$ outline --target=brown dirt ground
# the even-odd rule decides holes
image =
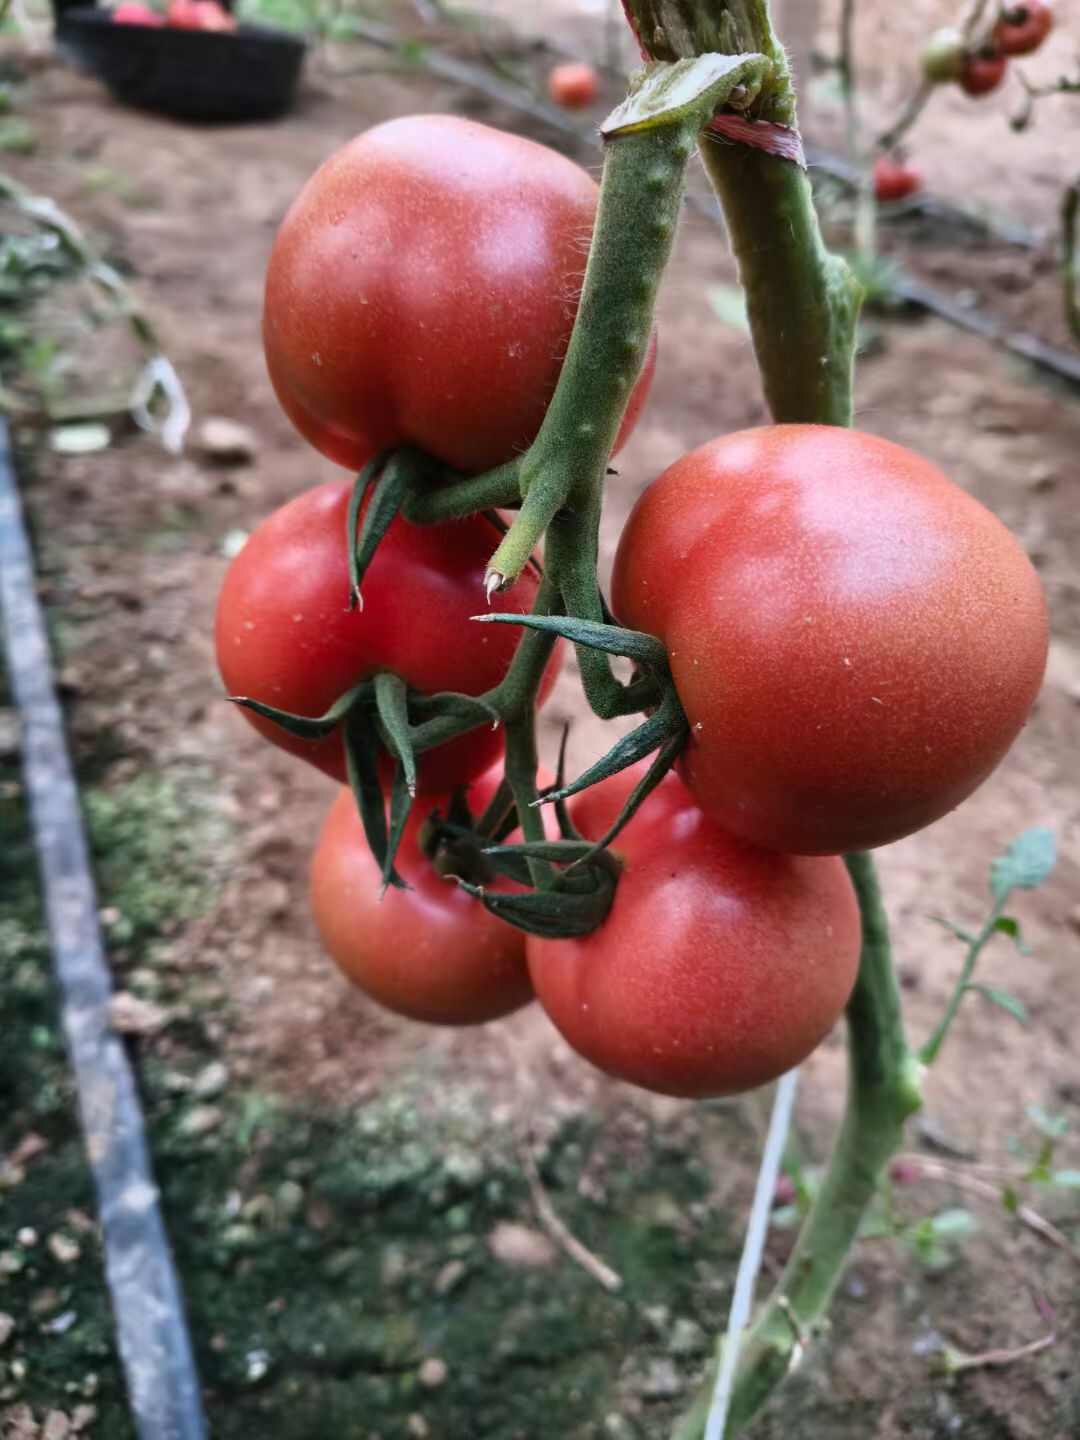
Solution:
[[[66,677],[77,690],[75,739],[86,747],[103,726],[117,730],[127,750],[114,775],[192,757],[208,764],[242,827],[241,856],[210,918],[176,941],[219,965],[245,1021],[232,1043],[234,1071],[268,1088],[350,1102],[368,1094],[420,1047],[434,1047],[480,1075],[503,1075],[506,1055],[497,1033],[434,1035],[384,1017],[333,973],[318,950],[304,898],[308,854],[332,792],[327,781],[262,744],[221,700],[209,639],[214,597],[225,567],[221,539],[335,470],[305,447],[277,409],[265,376],[258,333],[263,269],[278,220],[301,182],[333,147],[374,121],[415,110],[458,110],[519,130],[523,119],[422,74],[338,79],[312,63],[298,112],[275,127],[196,129],[121,110],[92,81],[59,64],[36,71],[26,112],[42,139],[37,153],[9,166],[26,183],[57,198],[131,268],[189,388],[196,415],[225,414],[255,427],[260,447],[253,468],[220,472],[136,438],[101,455],[49,461],[33,503],[49,576],[63,546],[63,571],[47,581],[49,602],[80,617]],[[1080,781],[1075,748],[1080,729],[1079,408],[1076,395],[1042,382],[983,343],[937,322],[875,324],[876,344],[858,372],[858,424],[919,449],[997,512],[1018,534],[1042,573],[1053,614],[1054,650],[1046,687],[1029,725],[1002,768],[962,810],[881,855],[912,1035],[923,1036],[941,1011],[959,954],[929,917],[938,913],[969,924],[984,913],[988,862],[1027,825],[1051,824],[1060,839],[1061,861],[1046,888],[1016,903],[1033,953],[1020,959],[1003,942],[987,954],[982,979],[1016,993],[1032,1015],[1026,1030],[982,1004],[968,1004],[927,1091],[927,1116],[950,1143],[989,1164],[1003,1158],[1031,1103],[1078,1117],[1080,1086],[1074,1029],[1080,1008]],[[639,489],[682,451],[718,433],[765,419],[749,345],[700,299],[702,284],[731,284],[734,270],[715,224],[688,214],[660,305],[661,363],[649,409],[612,482],[604,533],[606,556]],[[1051,231],[1065,161],[1065,103],[1051,102],[1030,135],[1012,136],[996,100],[974,108],[947,96],[912,143],[932,189]],[[938,231],[904,231],[905,259],[945,289],[975,289],[987,305],[1061,344],[1057,278],[1050,252],[966,247]],[[938,1318],[967,1349],[1023,1343],[1040,1329],[1016,1276],[1035,1267],[1060,1302],[1076,1284],[1068,1260],[1050,1267],[1004,1223],[985,1240],[960,1313]],[[899,1436],[900,1378],[911,1378],[910,1335],[885,1298],[904,1284],[895,1260],[870,1252],[857,1273],[883,1306],[863,1345],[836,1358],[829,1379],[880,1405],[874,1436]],[[1044,1437],[1039,1406],[1077,1353],[1067,1336],[1053,1358],[973,1377],[974,1392],[1002,1421],[1001,1435]],[[608,1106],[620,1090],[574,1059],[538,1015],[528,1013],[501,1027],[562,1094]],[[892,59],[944,5],[864,6],[870,107],[890,108],[895,92]],[[821,1149],[841,1107],[843,1047],[837,1035],[805,1067],[800,1122]],[[570,665],[544,718],[547,754],[561,720],[573,717],[572,764],[604,745],[600,724],[585,717]],[[836,108],[820,86],[815,118],[825,139],[836,136]],[[155,550],[123,543],[129,529],[182,537]],[[1063,35],[1045,66],[1069,57]]]

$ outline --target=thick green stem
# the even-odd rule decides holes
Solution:
[[[677,125],[618,135],[607,144],[598,214],[577,317],[557,388],[540,431],[519,467],[522,509],[489,565],[501,583],[515,580],[555,515],[567,504],[588,509],[601,490],[608,459],[649,344],[656,292],[674,240],[687,163],[693,148],[692,133]]]
[[[751,147],[704,135],[700,145],[705,168],[721,202],[746,299],[754,347],[769,408],[775,421],[845,425],[851,424],[855,327],[862,296],[860,287],[844,260],[828,252],[821,237],[808,176],[796,163]]]
[[[793,1366],[827,1310],[866,1209],[875,1194],[883,1168],[901,1144],[905,1120],[920,1107],[919,1066],[906,1045],[886,919],[872,860],[865,854],[853,854],[846,859],[858,895],[864,928],[858,980],[847,1009],[849,1045],[849,1096],[845,1115],[824,1181],[777,1287],[746,1341],[741,1358],[726,1434],[734,1437]],[[698,1404],[675,1431],[675,1440],[701,1440],[712,1389],[707,1385]]]

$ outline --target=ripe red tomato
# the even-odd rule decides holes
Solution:
[[[135,3],[123,3],[114,7],[112,11],[112,23],[154,27],[162,27],[165,23],[165,17],[146,5]]]
[[[169,0],[166,11],[166,19],[169,27],[203,31],[230,32],[237,29],[237,20],[215,0]]]
[[[411,888],[383,890],[379,868],[367,845],[351,791],[342,790],[329,811],[315,852],[311,873],[311,904],[324,946],[347,977],[383,1006],[413,1019],[444,1025],[478,1024],[512,1012],[534,998],[525,960],[525,935],[489,913],[482,904],[435,871],[419,845],[420,828],[434,807],[446,812],[450,801],[446,796],[417,806],[407,822],[396,862],[399,873]],[[468,797],[474,813],[479,813],[493,796],[501,775],[494,769],[477,781]]]
[[[1052,7],[1044,0],[1022,0],[1022,3],[1005,5],[993,31],[993,43],[1004,54],[1010,56],[1025,55],[1033,52],[1041,46],[1053,27],[1054,19]]]
[[[875,198],[882,203],[895,202],[921,190],[923,181],[921,172],[916,168],[887,155],[881,155],[875,161],[873,168],[873,181]]]
[[[883,439],[840,428],[789,424],[745,431],[713,441],[676,461],[641,497],[623,533],[615,563],[614,609],[625,623],[661,637],[692,730],[683,763],[689,785],[703,808],[730,832],[766,847],[798,853],[832,853],[878,846],[920,829],[960,803],[990,774],[1020,731],[1041,684],[1048,644],[1047,611],[1038,577],[1022,549],[997,518],[924,459]]]
[[[556,385],[579,298],[598,191],[591,177],[572,161],[534,142],[454,116],[400,118],[369,129],[329,158],[302,190],[278,230],[267,272],[263,333],[269,375],[285,412],[304,436],[331,459],[355,471],[385,447],[409,443],[462,471],[483,471],[522,453],[536,434]],[[652,349],[625,416],[618,443],[628,436],[647,394],[653,361]]]
[[[988,50],[969,56],[965,61],[959,76],[959,84],[966,94],[974,98],[987,94],[998,88],[1004,77],[1007,67],[1007,56],[994,50]]]
[[[599,92],[599,77],[593,66],[584,62],[568,62],[554,66],[548,77],[548,91],[553,102],[567,109],[585,109],[597,99]]]
[[[260,524],[228,569],[215,616],[217,660],[227,691],[294,713],[317,717],[355,684],[379,670],[393,670],[422,692],[455,690],[478,695],[502,679],[520,636],[513,627],[474,625],[486,564],[499,535],[483,515],[439,526],[417,527],[396,519],[379,547],[364,580],[362,610],[348,611],[346,524],[350,485],[329,482],[303,493]],[[491,765],[502,751],[502,735],[486,724],[420,757],[419,788],[439,792],[470,780]],[[340,732],[316,741],[304,740],[245,710],[245,717],[270,740],[341,781],[347,776]],[[531,607],[539,582],[531,567],[499,603],[524,613]],[[540,698],[545,698],[557,670],[557,658],[550,666]]]
[[[764,1084],[801,1062],[822,1040],[840,1014],[855,982],[860,944],[860,921],[854,889],[838,858],[780,855],[747,845],[723,831],[702,813],[679,779],[672,775],[648,798],[614,844],[625,864],[609,915],[599,929],[583,939],[527,939],[531,980],[542,1006],[571,1046],[602,1070],[650,1090],[688,1098],[730,1095]],[[643,770],[635,766],[570,802],[572,818],[588,839],[603,835]]]

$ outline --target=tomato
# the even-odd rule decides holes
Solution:
[[[275,240],[267,273],[263,331],[268,371],[283,410],[307,439],[331,459],[355,471],[381,449],[409,442],[458,470],[479,472],[514,458],[533,440],[555,388],[577,307],[599,191],[589,175],[569,159],[533,142],[455,116],[413,116],[375,126],[332,155],[307,183],[286,216]],[[628,435],[645,400],[654,358],[651,351],[623,421],[619,443]]]
[[[820,1043],[840,1014],[855,982],[860,944],[859,908],[846,870],[839,858],[780,855],[742,843],[705,817],[677,776],[670,775],[645,802],[614,844],[625,863],[609,916],[595,932],[581,939],[527,939],[527,956],[532,983],[543,1008],[572,1047],[605,1072],[660,1093],[688,1097],[726,1096],[764,1084],[801,1062]],[[571,801],[571,818],[588,839],[600,839],[643,770],[636,766]]]
[[[679,459],[642,495],[623,532],[614,571],[613,608],[626,624],[659,636],[668,650],[674,681],[691,727],[683,762],[689,785],[703,808],[732,833],[766,847],[800,853],[832,853],[881,845],[921,828],[956,806],[990,774],[1016,737],[1039,690],[1048,650],[1047,612],[1039,580],[1023,550],[996,517],[924,459],[884,439],[833,427],[786,425],[746,431],[713,441]]]
[[[959,76],[959,84],[966,94],[974,98],[987,94],[998,88],[1004,77],[1007,67],[1007,57],[995,50],[989,49],[969,56],[965,61]]]
[[[155,27],[161,27],[166,23],[163,16],[148,6],[135,3],[123,3],[114,7],[112,11],[112,19],[113,23]]]
[[[351,791],[342,790],[329,811],[314,856],[311,874],[311,902],[316,923],[325,948],[348,978],[381,1004],[412,1019],[447,1025],[481,1023],[512,1012],[534,998],[525,960],[525,935],[489,913],[481,903],[435,870],[419,846],[419,831],[433,808],[447,812],[449,797],[416,806],[406,825],[396,863],[399,872],[411,888],[382,890],[380,870],[367,845]],[[468,796],[474,813],[479,813],[493,796],[500,777],[497,769],[482,776]]]
[[[1004,55],[1013,56],[1030,54],[1040,47],[1053,27],[1054,19],[1052,7],[1044,0],[1023,0],[1023,3],[1005,5],[993,31],[993,40],[995,45]]]
[[[569,62],[557,65],[550,71],[548,78],[548,91],[553,102],[567,109],[586,109],[597,99],[600,87],[598,74],[592,65],[584,62]]]
[[[907,197],[919,191],[923,184],[921,172],[916,168],[886,155],[881,155],[875,161],[873,168],[873,181],[875,198],[882,203],[894,202]]]
[[[166,11],[167,22],[170,27],[194,30],[230,32],[237,29],[237,20],[215,0],[169,0]]]
[[[216,610],[217,661],[228,693],[249,697],[289,712],[318,717],[355,684],[379,670],[393,670],[424,693],[451,689],[477,695],[502,679],[520,637],[514,626],[477,626],[469,618],[476,613],[486,564],[499,535],[483,515],[439,526],[417,527],[397,518],[380,545],[363,583],[363,609],[348,611],[346,520],[351,486],[331,481],[303,493],[260,523],[229,567]],[[502,735],[486,724],[420,757],[420,789],[441,792],[478,775],[502,753]],[[245,709],[245,717],[270,740],[342,781],[347,776],[340,732],[316,741],[301,739]],[[499,600],[522,613],[531,607],[538,585],[538,575],[528,567],[515,587]],[[541,700],[553,682],[558,663],[550,664]]]

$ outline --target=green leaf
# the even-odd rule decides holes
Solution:
[[[1022,833],[1006,852],[991,863],[990,886],[995,899],[1000,903],[1015,889],[1033,889],[1038,887],[1051,872],[1056,861],[1056,840],[1053,832],[1045,827],[1034,827]]]
[[[1026,943],[1023,937],[1020,924],[1013,916],[1003,916],[997,918],[994,924],[994,931],[1008,935],[1012,939],[1019,953],[1026,956],[1032,953],[1030,948]]]
[[[749,322],[745,295],[740,286],[724,284],[707,287],[706,297],[714,313],[726,327],[743,332],[749,332]]]
[[[1005,991],[979,983],[973,982],[964,987],[965,991],[970,991],[978,993],[993,1004],[1004,1010],[1020,1023],[1025,1025],[1029,1023],[1029,1016],[1026,1008],[1020,1000]]]
[[[228,696],[230,701],[271,721],[290,733],[307,740],[319,739],[331,733],[343,719],[347,717],[361,698],[368,699],[371,694],[371,683],[365,681],[345,693],[320,717],[307,717],[280,710],[250,697],[240,696]]]
[[[574,644],[628,658],[634,661],[663,671],[667,669],[667,655],[663,644],[654,636],[622,627],[604,624],[572,616],[543,615],[497,612],[476,615],[470,618],[479,623],[504,623],[515,624],[558,635]]]
[[[1019,1207],[1019,1197],[1015,1189],[1011,1185],[1007,1185],[1002,1188],[1001,1197],[1003,1206],[1006,1211],[1011,1214],[1015,1214]]]

